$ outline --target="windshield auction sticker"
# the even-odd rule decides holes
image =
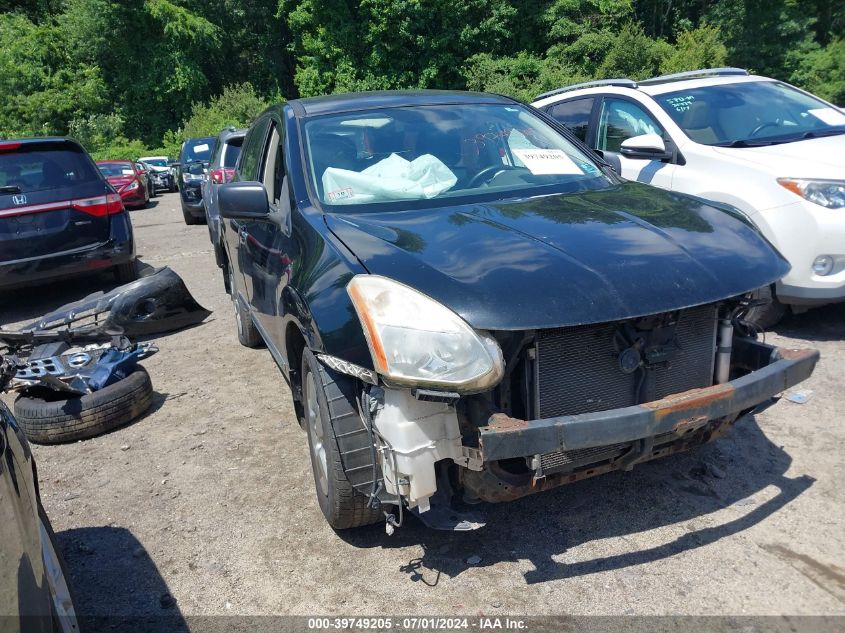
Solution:
[[[583,175],[583,171],[563,150],[557,149],[513,149],[512,152],[533,175]]]
[[[328,202],[333,203],[353,198],[355,194],[351,186],[333,191],[329,191],[326,196]]]
[[[845,125],[845,114],[831,108],[821,108],[817,109],[811,109],[806,112],[827,124],[835,126]]]

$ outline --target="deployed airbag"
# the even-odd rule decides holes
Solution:
[[[456,176],[442,161],[430,154],[425,154],[411,161],[406,160],[395,153],[360,172],[331,167],[326,169],[322,177],[324,201],[330,204],[358,204],[376,201],[419,199],[432,198],[452,188],[457,182]]]

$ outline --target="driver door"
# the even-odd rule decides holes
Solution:
[[[286,172],[285,147],[286,136],[280,121],[273,119],[258,178],[267,191],[270,214],[266,220],[248,222],[244,226],[246,236],[242,248],[246,249],[251,265],[247,288],[249,302],[255,319],[266,338],[272,340],[279,350],[281,341],[282,291],[290,280],[293,263],[299,251],[292,237],[291,215],[292,207]]]

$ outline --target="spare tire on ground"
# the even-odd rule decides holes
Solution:
[[[152,402],[153,390],[149,375],[143,367],[137,366],[127,377],[90,394],[65,398],[65,394],[44,389],[32,389],[23,393],[14,402],[14,412],[17,422],[30,441],[40,444],[52,444],[75,441],[96,436],[125,425],[137,418],[149,408]]]

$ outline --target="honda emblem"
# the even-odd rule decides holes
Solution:
[[[16,195],[12,197],[12,201],[14,204],[19,206],[27,204],[27,199],[26,195],[20,194],[21,195]]]

